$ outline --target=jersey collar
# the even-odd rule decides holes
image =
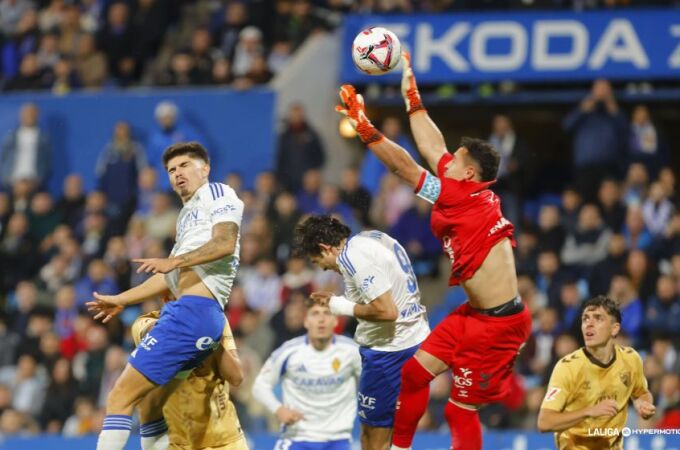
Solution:
[[[592,363],[598,366],[598,367],[605,368],[605,369],[610,367],[615,363],[617,355],[616,346],[614,349],[614,354],[610,362],[606,364],[604,364],[597,359],[591,354],[589,353],[585,347],[582,348],[583,352],[585,355],[590,361]]]

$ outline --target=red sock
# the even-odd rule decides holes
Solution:
[[[482,439],[481,424],[479,418],[478,411],[466,409],[448,401],[445,410],[445,416],[450,428],[452,443],[451,450],[482,450]]]
[[[397,446],[403,448],[408,448],[411,446],[413,439],[419,420],[425,413],[429,399],[429,386],[434,376],[422,366],[415,357],[411,357],[404,365],[401,372],[401,386],[396,408],[392,443]]]

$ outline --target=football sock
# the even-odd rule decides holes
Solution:
[[[392,441],[393,447],[407,449],[411,447],[414,435],[419,421],[424,414],[426,410],[429,399],[430,382],[434,379],[434,375],[424,368],[416,358],[412,357],[403,365],[401,373],[401,386],[396,408]]]
[[[142,450],[163,450],[167,449],[167,442],[163,447],[162,439],[165,435],[167,439],[167,432],[168,428],[164,418],[163,418],[141,425],[140,429]]]
[[[449,425],[451,436],[451,450],[482,450],[482,435],[481,424],[479,418],[478,411],[465,408],[457,405],[448,400],[445,410],[445,417]]]
[[[129,437],[132,424],[131,416],[125,415],[107,415],[104,420],[102,430],[99,435],[96,450],[123,450]]]

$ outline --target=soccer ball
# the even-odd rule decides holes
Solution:
[[[361,71],[370,75],[379,75],[387,73],[396,67],[400,61],[401,49],[400,41],[394,33],[382,27],[371,27],[362,31],[355,37],[352,47],[352,56],[355,66]]]

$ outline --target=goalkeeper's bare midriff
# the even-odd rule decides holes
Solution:
[[[510,240],[505,238],[492,247],[483,263],[471,278],[466,280],[461,283],[468,297],[470,306],[477,309],[488,309],[493,308],[509,301],[518,295],[518,287],[513,249]]]
[[[194,295],[216,299],[212,293],[202,281],[198,274],[190,267],[180,268],[178,284],[178,289],[181,296],[188,295]]]

